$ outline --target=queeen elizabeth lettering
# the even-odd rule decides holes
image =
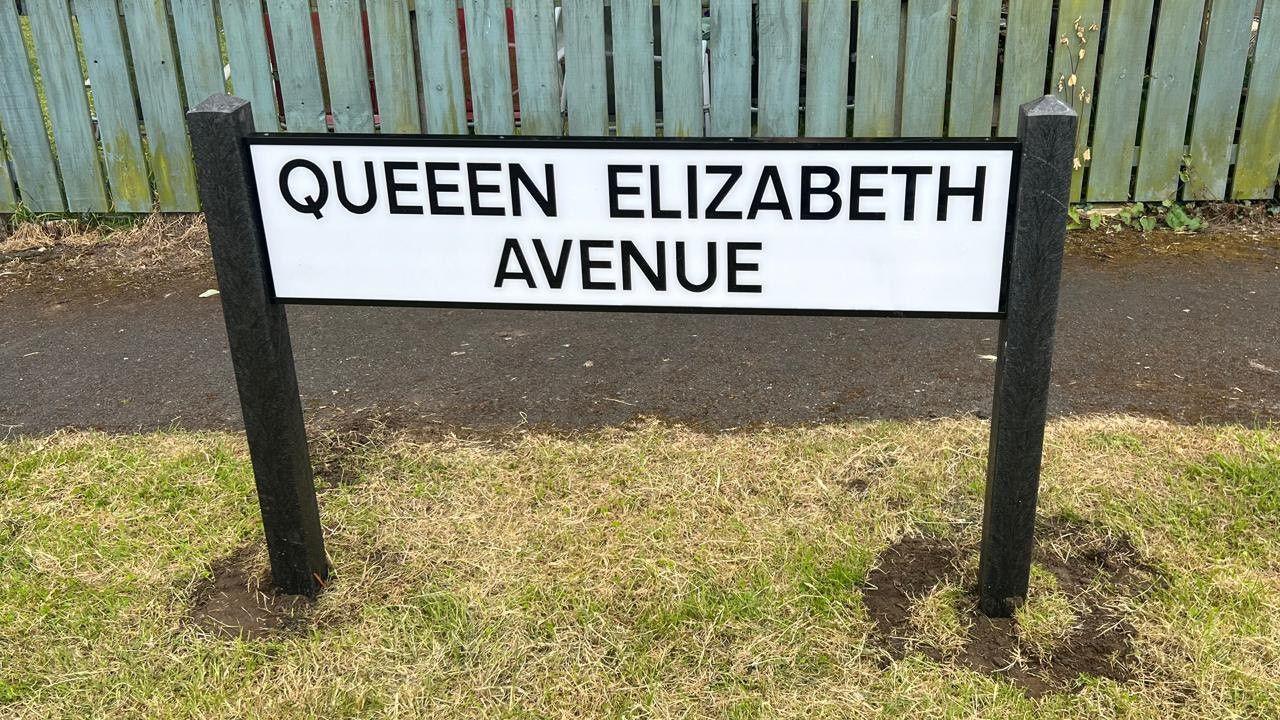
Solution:
[[[808,164],[784,174],[777,165],[604,163],[597,183],[558,188],[555,163],[415,161],[316,162],[298,157],[281,165],[277,183],[282,200],[294,212],[320,220],[334,215],[457,216],[476,218],[557,218],[574,211],[584,194],[597,194],[611,222],[599,230],[602,236],[629,222],[650,219],[748,222],[763,218],[799,223],[914,223],[923,220],[981,223],[986,209],[986,165],[967,166],[959,173],[949,164],[858,165]],[[494,257],[493,287],[627,291],[639,288],[661,292],[677,289],[698,294],[717,287],[730,293],[762,293],[759,277],[761,242],[730,239],[688,241],[675,237],[641,246],[620,232],[617,237],[504,237]]]

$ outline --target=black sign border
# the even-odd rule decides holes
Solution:
[[[1022,144],[1017,140],[970,138],[849,139],[845,138],[639,138],[605,137],[481,136],[414,134],[290,133],[270,132],[247,135],[242,139],[242,149],[252,186],[249,193],[264,264],[267,296],[272,303],[298,305],[509,310],[779,316],[932,318],[947,319],[1004,319],[1007,315],[1008,288],[1016,218]],[[259,145],[434,147],[527,147],[581,149],[641,149],[654,147],[723,150],[1008,150],[1012,155],[998,307],[996,312],[856,310],[575,304],[298,298],[277,296],[275,290],[250,148]]]

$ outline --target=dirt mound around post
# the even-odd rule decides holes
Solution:
[[[220,636],[256,639],[282,631],[296,630],[304,627],[313,601],[305,596],[279,593],[274,590],[269,571],[265,566],[264,550],[259,545],[246,545],[228,556],[212,563],[210,567],[211,576],[199,582],[192,593],[190,619],[198,629]]]
[[[1081,675],[1109,678],[1122,683],[1134,679],[1133,627],[1123,614],[1124,599],[1138,596],[1159,579],[1154,568],[1143,562],[1129,541],[1079,523],[1050,519],[1039,524],[1029,602],[1012,618],[988,618],[978,610],[976,587],[977,545],[934,537],[905,537],[882,553],[877,567],[868,576],[863,600],[876,627],[874,640],[897,659],[915,651],[933,660],[1002,678],[1021,688],[1032,697],[1079,688]],[[1048,627],[1048,636],[1036,630]]]

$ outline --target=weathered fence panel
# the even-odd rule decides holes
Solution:
[[[698,0],[155,0],[0,0],[0,211],[188,211],[197,206],[183,112],[210,94],[229,91],[251,100],[256,127],[270,131],[618,136],[1007,137],[1015,133],[1018,106],[1046,92],[1057,93],[1080,113],[1072,198],[1092,202],[1275,198],[1280,167],[1280,0]]]

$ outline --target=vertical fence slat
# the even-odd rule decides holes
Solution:
[[[1051,85],[1054,91],[1079,114],[1075,158],[1080,163],[1073,173],[1071,199],[1075,201],[1081,198],[1084,174],[1088,161],[1085,157],[1093,112],[1092,96],[1095,87],[1100,31],[1088,29],[1101,24],[1102,0],[1062,0],[1059,10]],[[1076,31],[1076,21],[1084,28],[1084,58],[1079,57],[1082,47]],[[1073,74],[1077,82],[1072,86],[1068,82]],[[1064,36],[1068,39],[1067,45],[1060,42]],[[1062,83],[1062,91],[1057,89]]]
[[[0,3],[0,123],[3,127],[21,202],[29,209],[40,212],[58,212],[66,209],[56,172],[56,168],[34,85],[33,71],[23,41],[15,4],[6,0]]]
[[[655,133],[654,48],[652,22],[653,7],[652,0],[612,0],[611,7],[614,89],[617,134],[621,136],[652,137]]]
[[[163,0],[122,0],[134,70],[145,128],[150,165],[155,181],[160,209],[168,211],[196,211],[199,205],[189,141],[177,79],[175,61],[168,38],[167,12]]]
[[[937,137],[943,134],[947,85],[947,62],[950,34],[950,0],[912,0],[908,5],[902,107],[901,135],[908,137]]]
[[[1153,0],[1131,0],[1124,3],[1113,3],[1108,21],[1106,42],[1101,60],[1102,68],[1099,76],[1097,106],[1087,191],[1088,199],[1098,201],[1122,201],[1128,199],[1143,88],[1149,35],[1153,9]]]
[[[1205,38],[1204,57],[1197,89],[1189,154],[1190,158],[1184,195],[1187,200],[1225,200],[1228,174],[1249,45],[1255,0],[1215,0],[1210,9],[1208,30]]]
[[[68,209],[72,211],[104,211],[109,208],[98,157],[98,151],[90,120],[90,114],[66,0],[46,0],[29,4],[28,10],[49,117],[52,126],[58,165],[61,171]]]
[[[702,11],[700,0],[665,0],[660,7],[660,18],[662,26],[661,53],[663,135],[668,136],[695,137],[704,135],[703,118],[703,96],[701,74],[704,61],[701,28]]]
[[[222,61],[212,3],[207,0],[170,0],[187,107],[194,107],[212,94],[225,93],[225,84]]]
[[[1185,150],[1184,137],[1196,64],[1190,61],[1197,53],[1205,0],[1162,0],[1158,21],[1139,150],[1139,159],[1134,198],[1141,201],[1173,199],[1177,191],[1180,167]]]
[[[752,29],[751,25],[752,3],[737,0],[711,0],[710,13],[710,37],[709,41],[711,97],[710,114],[710,136],[749,136],[751,132],[751,99]]]
[[[276,131],[280,125],[262,11],[259,0],[221,0],[219,7],[226,41],[232,91],[237,96],[250,101],[255,125],[259,131]]]
[[[996,91],[996,64],[1000,22],[1000,3],[977,0],[961,0],[957,7],[948,128],[948,135],[952,137],[987,137],[991,135]]]
[[[283,101],[286,130],[292,132],[326,132],[327,126],[309,2],[305,0],[267,0],[270,28],[276,62],[276,69]]]
[[[557,136],[563,134],[563,120],[560,107],[562,89],[559,62],[557,58],[557,42],[553,0],[513,0],[512,6],[516,37],[518,91],[521,133],[527,135]]]
[[[466,0],[464,17],[467,41],[467,55],[475,130],[477,134],[505,135],[514,133],[514,120],[505,3],[501,0]]]
[[[374,128],[369,82],[369,70],[366,60],[360,0],[319,0],[317,6],[320,28],[320,40],[331,112],[335,131],[370,133]]]
[[[565,87],[569,135],[605,135],[608,131],[608,114],[603,11],[602,4],[595,0],[564,0],[562,4],[565,51]]]
[[[377,99],[380,131],[384,133],[420,133],[421,129],[417,87],[414,65],[412,28],[407,0],[366,0],[370,38],[370,46]]]
[[[848,75],[850,63],[851,3],[847,0],[810,0],[808,8],[806,63],[805,114],[804,135],[815,137],[844,136],[846,132],[848,89]]]
[[[428,132],[438,134],[467,134],[467,118],[465,89],[462,73],[457,4],[449,0],[420,0],[416,3],[420,62],[425,108],[425,125]]]
[[[800,69],[801,5],[799,0],[760,0],[758,7],[757,34],[759,39],[758,58],[758,135],[768,137],[795,137],[799,129],[799,91]]]
[[[1009,3],[1005,44],[1000,87],[998,136],[1011,138],[1017,134],[1018,114],[1020,105],[1043,95],[1051,36],[1050,32],[1052,0],[1017,0]]]
[[[13,179],[10,174],[8,163],[5,159],[3,137],[4,137],[3,124],[0,122],[0,213],[7,213],[14,212],[17,207],[17,200],[13,183]]]
[[[1269,0],[1263,9],[1243,118],[1232,192],[1234,199],[1255,199],[1270,198],[1274,194],[1280,162],[1280,2]]]
[[[895,135],[897,109],[899,41],[901,30],[901,0],[860,0],[857,4],[857,38],[854,62],[855,82],[853,116],[853,135],[861,137],[882,137]]]
[[[152,197],[146,162],[141,143],[139,126],[117,10],[114,3],[104,3],[99,0],[74,0],[74,8],[82,38],[85,60],[94,96],[95,110],[113,208],[116,212],[146,212],[152,208]]]

